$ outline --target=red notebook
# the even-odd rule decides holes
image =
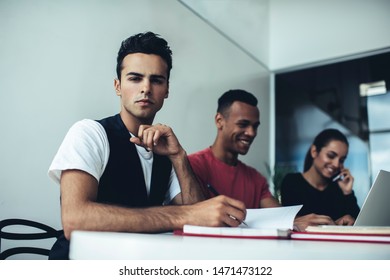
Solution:
[[[237,238],[265,239],[290,239],[291,230],[289,229],[257,228],[249,228],[239,227],[235,228],[227,227],[205,227],[199,226],[185,225],[183,230],[178,230],[174,231],[174,234],[179,235],[191,236],[214,237]]]

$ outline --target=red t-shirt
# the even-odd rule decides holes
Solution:
[[[209,183],[219,194],[228,196],[244,202],[247,209],[248,208],[259,208],[261,200],[272,196],[269,190],[269,187],[266,178],[253,168],[239,161],[236,166],[230,166],[214,157],[210,147],[203,150],[190,155],[188,157],[194,172],[198,177],[205,188]],[[208,191],[211,197],[215,196],[212,192]]]

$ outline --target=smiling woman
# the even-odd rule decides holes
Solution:
[[[382,99],[387,95],[363,97],[359,91],[359,86],[363,83],[374,82],[383,80],[390,85],[390,74],[388,70],[390,65],[390,52],[389,47],[368,52],[356,53],[333,60],[323,61],[278,73],[275,77],[275,165],[284,166],[292,166],[297,170],[302,171],[305,152],[316,134],[323,129],[330,128],[336,128],[348,137],[349,149],[347,163],[355,178],[354,192],[361,207],[370,188],[372,181],[378,173],[379,169],[386,169],[388,160],[380,162],[375,160],[378,155],[382,156],[387,155],[387,146],[377,142],[376,136],[383,136],[383,143],[389,143],[390,125],[383,126],[387,120],[384,116],[387,109],[382,111],[376,108],[371,107],[373,101],[380,100],[381,107],[389,108],[390,98]],[[380,116],[377,120],[371,122],[374,115]],[[375,125],[382,125],[381,129],[376,130]]]
[[[338,129],[326,129],[319,133],[314,140],[306,155],[303,173],[293,173],[287,174],[283,180],[281,187],[281,201],[284,206],[304,204],[298,215],[305,215],[311,213],[330,216],[337,224],[345,224],[352,225],[359,212],[357,201],[352,189],[354,180],[349,169],[343,165],[348,153],[348,140]]]

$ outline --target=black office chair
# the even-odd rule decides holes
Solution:
[[[63,230],[57,230],[47,225],[34,221],[23,219],[7,219],[0,221],[0,260],[4,260],[11,256],[18,254],[36,254],[40,255],[49,256],[50,249],[41,248],[37,247],[16,247],[1,251],[1,243],[2,239],[15,240],[38,240],[54,238],[58,238],[63,232]],[[20,226],[20,225],[42,230],[42,232],[32,233],[25,233],[7,232],[3,229],[8,226]]]

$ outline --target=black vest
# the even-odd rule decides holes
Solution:
[[[100,120],[99,123],[104,127],[109,141],[110,149],[110,156],[105,171],[100,179],[97,202],[120,205],[128,207],[141,207],[162,205],[168,188],[169,180],[172,167],[170,160],[165,156],[153,154],[153,161],[151,183],[150,194],[148,199],[147,195],[145,181],[140,160],[135,145],[129,141],[130,135],[123,122],[119,114]]]

